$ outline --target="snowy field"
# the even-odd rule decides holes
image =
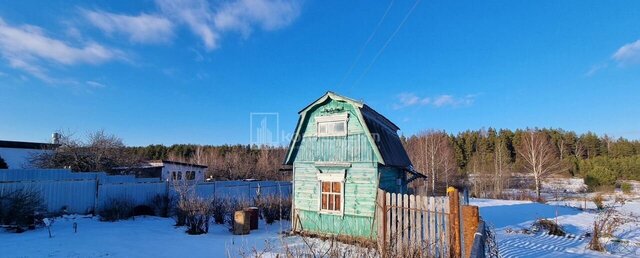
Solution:
[[[288,236],[281,232],[290,230],[290,221],[277,221],[270,225],[260,221],[259,230],[252,230],[249,235],[233,235],[224,225],[212,225],[208,234],[194,236],[186,234],[184,227],[175,228],[173,219],[156,217],[137,217],[133,220],[113,222],[101,222],[96,217],[78,216],[68,216],[54,220],[52,227],[53,238],[49,238],[46,227],[18,234],[0,230],[0,258],[25,257],[258,257],[283,257],[283,253],[298,256],[310,253],[314,256],[323,256],[329,250],[334,251],[338,250],[349,257],[356,253],[365,253],[370,254],[375,251],[339,243],[295,236]],[[78,232],[74,234],[73,223],[77,223]]]
[[[623,205],[619,205],[615,208],[622,216],[630,221],[615,232],[615,236],[619,238],[620,242],[608,241],[607,246],[609,253],[600,253],[586,249],[591,238],[584,235],[588,232],[593,232],[594,221],[598,218],[598,213],[594,210],[595,206],[592,201],[587,201],[588,210],[582,210],[574,207],[584,206],[582,201],[560,201],[543,204],[526,201],[517,201],[478,199],[472,199],[470,204],[479,206],[481,215],[495,230],[498,244],[502,257],[640,257],[640,199],[629,200]],[[522,233],[523,229],[530,229],[532,224],[538,219],[543,218],[553,220],[560,224],[569,235],[562,237],[554,236],[544,233]],[[612,206],[612,201],[606,202]]]
[[[196,236],[186,234],[184,228],[175,228],[173,219],[154,217],[137,217],[133,220],[114,222],[101,222],[96,217],[76,216],[68,216],[54,220],[52,228],[53,237],[49,238],[47,230],[42,228],[18,234],[0,231],[0,257],[256,257],[275,257],[277,254],[307,252],[312,245],[314,250],[327,250],[332,243],[281,234],[281,232],[289,230],[290,225],[289,221],[277,222],[269,226],[261,221],[260,229],[252,231],[250,235],[234,236],[223,225],[212,225],[208,234]],[[581,201],[562,201],[543,204],[526,201],[516,201],[481,199],[471,199],[472,204],[480,206],[480,215],[494,228],[502,257],[640,257],[640,199],[631,200],[616,208],[621,214],[632,221],[617,230],[615,235],[624,241],[617,243],[610,241],[607,246],[610,253],[599,253],[586,249],[590,238],[584,236],[588,232],[592,232],[593,224],[599,214],[593,209],[581,210],[573,207],[580,206]],[[544,233],[523,233],[523,229],[529,229],[534,221],[541,218],[556,220],[570,234],[565,237],[550,236]],[[349,252],[362,252],[361,248],[347,247],[340,245],[339,249]],[[77,224],[78,232],[74,234],[73,223]],[[587,202],[588,206],[593,207],[593,202]]]
[[[225,226],[219,225],[212,226],[208,234],[193,236],[185,233],[185,228],[175,228],[173,219],[156,217],[137,217],[133,220],[113,222],[102,222],[95,218],[79,216],[69,216],[55,220],[52,226],[53,237],[49,238],[47,230],[43,228],[19,234],[4,232],[0,233],[0,257],[224,257],[253,256],[248,254],[256,250],[268,252],[277,251],[281,245],[281,241],[296,241],[290,237],[284,238],[278,233],[289,229],[289,221],[281,224],[277,221],[273,225],[261,224],[260,229],[251,231],[250,235],[238,236],[232,235]],[[73,223],[77,223],[78,232],[74,234]]]

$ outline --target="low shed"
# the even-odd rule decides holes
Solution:
[[[377,190],[382,189],[388,192],[403,193],[407,192],[407,184],[414,179],[424,176],[414,171],[410,160],[397,133],[399,129],[396,125],[364,103],[329,92],[299,112],[299,120],[284,163],[293,167],[293,207],[292,226],[294,231],[336,235],[344,235],[360,237],[375,237],[374,220]]]

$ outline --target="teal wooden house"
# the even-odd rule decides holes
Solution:
[[[398,127],[386,118],[362,102],[329,92],[299,112],[300,117],[284,163],[293,167],[293,208],[292,225],[293,231],[335,235],[344,235],[360,237],[376,237],[375,219],[377,189],[395,193],[406,193],[408,182],[424,176],[415,171],[397,133]]]

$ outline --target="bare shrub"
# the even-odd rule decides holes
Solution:
[[[155,214],[154,209],[147,205],[138,205],[133,208],[133,216],[154,216]]]
[[[598,210],[603,210],[604,208],[604,198],[602,194],[597,194],[592,200]]]
[[[598,217],[594,223],[594,231],[592,235],[592,239],[589,244],[589,249],[596,251],[605,251],[605,248],[601,241],[602,237],[610,238],[614,237],[614,233],[623,225],[630,221],[628,219],[621,215],[615,208],[616,205],[620,205],[624,204],[625,200],[617,197],[614,203],[603,207],[599,213]]]
[[[34,229],[37,221],[38,220],[43,218],[42,214],[46,211],[44,201],[39,191],[32,189],[23,188],[0,195],[0,224],[9,225],[19,233],[24,231],[27,229]]]
[[[208,233],[210,223],[212,216],[212,201],[198,197],[195,191],[195,185],[187,183],[177,183],[173,186],[178,195],[178,199],[174,214],[176,217],[176,226],[186,226],[188,234],[196,235]]]
[[[555,222],[551,220],[544,219],[540,219],[535,222],[534,221],[533,227],[539,229],[537,230],[542,230],[546,231],[549,235],[561,236],[565,236],[566,234],[563,228]]]
[[[173,204],[173,199],[169,196],[171,195],[163,194],[164,195],[156,194],[151,200],[149,205],[153,210],[156,216],[163,217],[169,217],[170,215],[171,208]]]
[[[181,199],[178,205],[178,209],[184,214],[185,224],[187,227],[187,233],[189,234],[196,235],[208,233],[209,228],[209,224],[212,216],[212,207],[211,202],[194,196],[183,199]]]
[[[134,205],[132,200],[124,198],[113,198],[108,200],[104,207],[103,207],[99,213],[101,221],[107,221],[112,222],[120,220],[124,220],[128,219],[133,216]]]
[[[326,235],[311,233],[301,233],[295,234],[299,236],[305,245],[296,245],[290,246],[283,242],[283,250],[285,254],[285,257],[345,257],[364,258],[383,257],[376,247],[375,241],[366,238],[347,236]],[[396,257],[397,255],[388,257]],[[413,256],[405,256],[409,257]]]
[[[290,220],[291,214],[291,203],[292,201],[290,197],[284,197],[272,195],[268,195],[270,196],[262,197],[256,200],[257,205],[261,211],[262,215],[264,219],[267,224],[272,224],[276,220]]]
[[[217,224],[223,224],[225,223],[225,219],[228,213],[228,200],[220,198],[215,198],[211,201],[213,221]]]

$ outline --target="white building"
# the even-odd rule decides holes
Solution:
[[[154,160],[146,162],[152,167],[161,167],[161,179],[164,181],[196,181],[200,182],[204,181],[204,177],[206,172],[207,166],[202,165],[179,162],[166,160]]]
[[[54,151],[60,144],[43,143],[0,140],[0,156],[7,164],[10,169],[24,169],[33,168],[29,160],[35,155],[46,153],[50,153]]]

